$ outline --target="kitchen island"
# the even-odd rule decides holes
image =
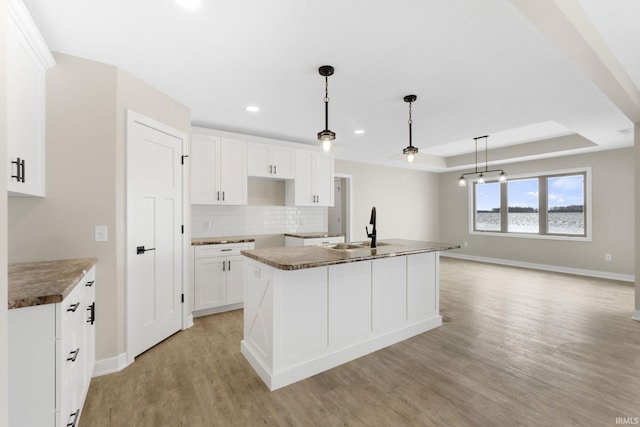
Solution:
[[[241,251],[248,258],[245,273],[244,335],[241,345],[242,353],[270,390],[275,390],[442,325],[439,309],[439,252],[460,247],[452,244],[393,239],[378,242],[378,247],[373,249],[367,246],[368,242],[301,247],[260,249]]]

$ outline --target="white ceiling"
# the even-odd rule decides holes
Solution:
[[[567,54],[560,47],[567,31],[575,31],[566,19],[554,32],[540,30],[553,18],[531,10],[527,0],[405,0],[394,2],[379,0],[269,0],[204,0],[199,10],[184,10],[171,0],[24,0],[50,49],[116,65],[190,107],[194,125],[313,144],[317,144],[316,133],[324,128],[323,101],[324,81],[316,69],[326,64],[335,66],[335,75],[329,78],[329,128],[337,133],[336,158],[407,167],[399,154],[408,143],[408,107],[402,98],[409,93],[419,96],[413,107],[413,142],[420,150],[419,162],[409,167],[437,171],[448,170],[446,158],[473,152],[473,137],[488,134],[490,149],[577,134],[596,144],[585,151],[633,145],[633,123],[640,120],[621,107],[620,100],[590,75],[582,58],[592,51]],[[584,45],[599,40],[611,57],[598,52],[596,64],[617,70],[616,78],[636,83],[622,95],[631,100],[632,111],[640,111],[639,4],[637,0],[565,0],[586,16],[590,32]],[[260,113],[248,113],[245,106],[259,105]],[[547,3],[555,11],[553,0],[537,0],[537,4]],[[364,135],[353,134],[355,129],[365,129]]]

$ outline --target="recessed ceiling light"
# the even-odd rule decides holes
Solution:
[[[201,0],[174,0],[177,4],[187,9],[195,9],[199,8],[201,4]]]
[[[256,106],[247,106],[246,109],[249,112],[259,112],[260,110],[260,108]]]
[[[356,134],[363,134],[366,132],[362,129],[358,129],[353,132]]]

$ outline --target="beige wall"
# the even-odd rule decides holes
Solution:
[[[438,175],[433,173],[373,165],[340,160],[335,161],[335,173],[352,175],[352,196],[353,204],[351,208],[353,229],[351,241],[355,241],[367,239],[365,229],[369,224],[371,208],[376,206],[378,239],[397,238],[432,241],[439,241]]]
[[[12,198],[9,202],[9,257],[11,261],[18,261],[90,257],[98,258],[96,300],[98,310],[96,356],[99,360],[118,356],[125,351],[124,285],[125,235],[125,149],[126,107],[189,133],[190,112],[186,107],[112,66],[62,54],[54,54],[58,64],[47,73],[47,196],[43,198]],[[109,242],[93,242],[93,229],[95,225],[108,225]]]
[[[7,197],[0,197],[0,427],[8,427],[8,355],[7,316]],[[0,148],[0,177],[6,177],[7,175],[6,112],[6,54],[7,4],[6,0],[0,0]],[[7,186],[6,179],[0,179],[0,194],[7,194]]]
[[[640,123],[636,123],[634,129],[635,176],[634,182],[635,184],[635,194],[640,190]],[[635,197],[635,211],[639,213],[639,214],[635,216],[635,269],[637,272],[640,268],[640,197]],[[640,272],[636,275],[635,290],[635,319],[640,321]]]
[[[568,169],[588,166],[592,167],[593,198],[592,202],[593,238],[591,242],[582,242],[469,235],[469,187],[463,188],[458,187],[458,178],[461,172],[444,173],[440,177],[440,227],[442,240],[462,244],[466,241],[470,245],[455,252],[462,254],[532,263],[606,272],[625,275],[634,275],[634,177],[633,148],[628,148],[587,154],[501,165],[506,172],[511,175]],[[612,254],[612,262],[604,262],[604,253]]]

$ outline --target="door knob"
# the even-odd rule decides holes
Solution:
[[[143,254],[147,251],[153,251],[157,248],[151,248],[147,249],[146,250],[144,246],[137,246],[137,254]]]

